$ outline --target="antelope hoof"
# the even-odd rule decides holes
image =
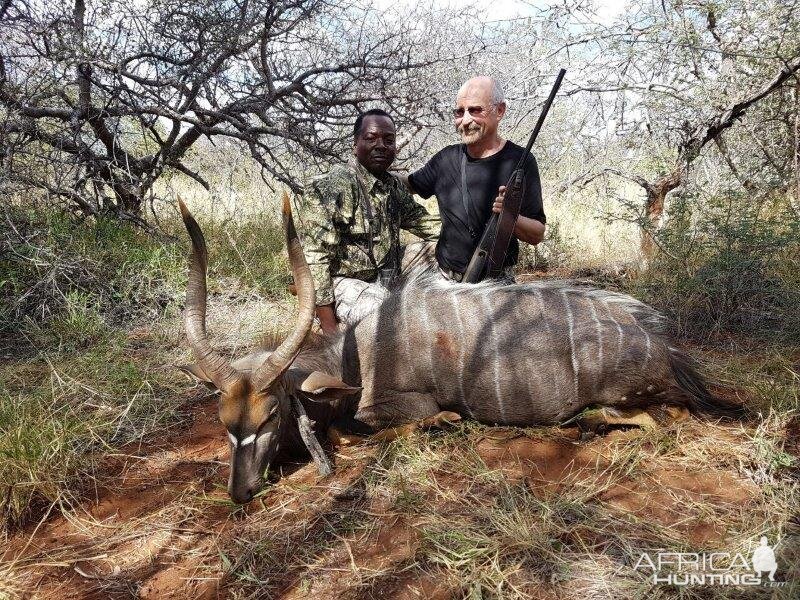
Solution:
[[[334,447],[343,447],[357,445],[366,441],[370,438],[353,434],[344,433],[332,425],[328,430],[328,438]]]
[[[582,433],[603,434],[612,426],[633,426],[645,429],[658,427],[658,422],[646,410],[633,409],[629,410],[613,409],[606,407],[589,410],[580,416],[576,421],[579,428]]]
[[[442,411],[437,414],[424,420],[419,424],[423,427],[432,427],[445,428],[463,419],[460,414],[450,411]]]

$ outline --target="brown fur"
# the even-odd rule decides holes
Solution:
[[[436,335],[436,347],[443,357],[447,359],[451,359],[455,357],[457,352],[457,348],[455,343],[451,336],[447,332],[439,331]]]

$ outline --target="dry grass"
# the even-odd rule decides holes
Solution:
[[[119,335],[109,334],[108,338],[87,350],[68,354],[40,354],[33,358],[7,362],[0,369],[0,457],[0,488],[3,500],[0,504],[4,525],[12,525],[32,516],[43,507],[53,504],[67,506],[89,486],[102,455],[120,445],[141,439],[176,419],[176,407],[183,401],[179,388],[162,366],[166,355],[158,352],[145,355],[136,352],[135,345]]]
[[[613,265],[633,265],[638,261],[639,231],[633,224],[621,221],[607,222],[606,215],[616,213],[619,209],[614,199],[592,197],[585,192],[578,196],[565,196],[547,204],[546,211],[549,227],[549,240],[545,241],[539,252],[549,255],[551,267],[565,267],[575,270],[588,269]]]
[[[710,375],[725,386],[722,391],[746,401],[758,416],[746,424],[685,423],[655,430],[630,430],[579,444],[572,433],[551,428],[518,430],[465,423],[449,431],[427,433],[387,444],[344,449],[336,455],[337,471],[329,481],[318,481],[311,466],[287,466],[284,475],[245,509],[231,505],[224,492],[225,441],[215,415],[213,398],[180,411],[180,404],[196,395],[170,366],[191,359],[183,340],[179,298],[160,299],[162,289],[181,290],[184,248],[139,257],[151,283],[132,287],[146,299],[146,320],[127,321],[89,291],[68,289],[59,299],[58,321],[34,322],[24,330],[39,348],[2,365],[0,479],[14,491],[5,504],[10,523],[29,515],[29,526],[2,540],[29,546],[19,559],[0,560],[0,598],[13,598],[37,584],[45,597],[191,597],[215,593],[232,598],[366,598],[406,596],[454,598],[692,598],[797,597],[800,592],[800,505],[797,347],[709,346],[698,349]],[[232,354],[244,353],[267,328],[284,329],[291,319],[295,302],[282,290],[285,269],[271,239],[261,245],[258,222],[250,228],[229,229],[217,223],[207,227],[212,258],[208,330],[218,347]],[[778,589],[691,588],[655,586],[634,566],[640,553],[653,550],[750,552],[760,534],[778,540],[779,575],[790,584]],[[591,213],[550,207],[550,221],[560,220],[566,238],[581,240],[582,267],[628,260],[637,240],[624,230],[604,229]],[[129,505],[122,513],[96,513],[95,497]]]
[[[0,600],[9,600],[20,597],[25,589],[24,584],[24,579],[21,573],[11,565],[0,564]]]

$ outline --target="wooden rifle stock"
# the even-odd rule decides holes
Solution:
[[[524,163],[540,131],[565,74],[566,70],[562,68],[559,72],[523,154],[517,164],[506,186],[503,208],[500,214],[493,212],[485,228],[478,245],[472,256],[462,282],[477,283],[487,277],[497,277],[502,271],[511,237],[521,208],[524,176]]]

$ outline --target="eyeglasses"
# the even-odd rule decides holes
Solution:
[[[456,108],[452,110],[453,117],[456,119],[460,119],[464,117],[465,111],[469,112],[470,116],[475,117],[482,117],[486,115],[489,111],[489,107],[477,106],[471,106],[466,108],[460,107]],[[495,105],[493,103],[490,107]]]

